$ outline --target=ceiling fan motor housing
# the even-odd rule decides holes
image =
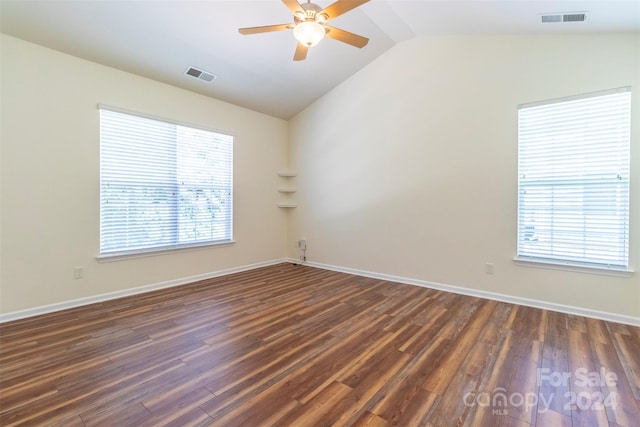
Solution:
[[[329,17],[325,14],[320,13],[323,9],[315,3],[308,2],[300,4],[300,8],[304,9],[304,13],[302,12],[296,12],[294,15],[294,22],[297,24],[301,22],[308,21],[318,22],[320,23],[326,21]]]

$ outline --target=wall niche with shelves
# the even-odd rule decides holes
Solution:
[[[277,189],[277,190],[280,195],[279,200],[276,205],[281,208],[294,208],[298,206],[295,200],[294,195],[297,191],[294,185],[295,184],[294,180],[298,173],[291,171],[279,171],[278,175],[280,178],[280,184]]]

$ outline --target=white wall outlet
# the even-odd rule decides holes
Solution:
[[[485,273],[488,274],[494,274],[494,264],[492,263],[485,263]]]
[[[298,247],[302,250],[306,250],[307,244],[307,243],[306,239],[300,239],[298,243]]]
[[[74,279],[80,279],[84,278],[84,267],[80,266],[74,268]]]

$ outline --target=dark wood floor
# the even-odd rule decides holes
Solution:
[[[323,426],[328,425],[397,426],[640,426],[640,328],[290,264],[280,265],[0,325],[0,425],[134,426]]]

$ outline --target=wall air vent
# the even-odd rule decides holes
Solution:
[[[587,16],[587,12],[568,12],[564,13],[542,14],[540,15],[540,23],[557,23],[578,22],[582,22],[586,21]]]
[[[196,68],[191,66],[189,66],[185,72],[186,75],[194,77],[207,82],[212,82],[216,77],[217,76],[213,74]]]

